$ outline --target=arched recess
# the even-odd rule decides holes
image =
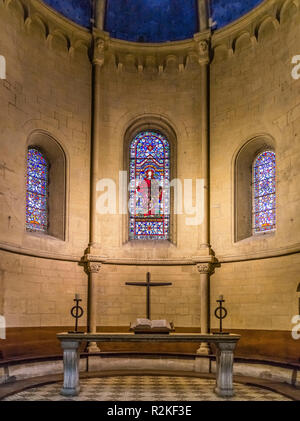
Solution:
[[[27,156],[27,149],[33,147],[41,151],[47,160],[49,168],[48,195],[48,228],[46,234],[57,238],[61,240],[65,240],[66,200],[66,156],[60,144],[49,134],[43,131],[35,131],[28,137],[26,155]]]
[[[175,131],[167,121],[160,117],[148,115],[149,116],[143,116],[134,120],[129,126],[125,132],[124,137],[124,145],[123,149],[124,153],[123,164],[124,171],[127,171],[127,186],[130,182],[130,173],[129,169],[130,161],[130,145],[135,136],[141,132],[146,131],[152,131],[160,133],[167,139],[170,149],[170,181],[172,186],[172,180],[176,179],[177,175],[177,137]],[[177,230],[176,216],[174,213],[174,199],[175,195],[173,186],[170,190],[170,213],[169,240],[160,240],[160,242],[171,242],[172,244],[176,244]],[[123,243],[129,242],[129,216],[127,211],[123,218]],[[154,240],[149,241],[143,240],[130,240],[131,243],[142,243],[140,242],[151,244]],[[128,192],[126,204],[127,202],[128,204],[129,194]],[[177,190],[178,194],[181,193]]]
[[[249,140],[239,149],[234,162],[235,195],[234,196],[234,228],[235,226],[234,239],[237,242],[250,237],[253,235],[252,224],[253,196],[252,197],[253,169],[253,163],[258,154],[268,150],[276,152],[275,147],[275,140],[269,135],[262,134],[264,135],[258,135]]]

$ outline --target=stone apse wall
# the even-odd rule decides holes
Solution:
[[[296,350],[297,341],[291,340],[292,317],[298,313],[298,295],[296,291],[300,279],[299,232],[300,228],[299,211],[300,144],[299,139],[300,120],[299,105],[300,83],[292,78],[292,57],[298,54],[300,34],[299,27],[299,2],[286,2],[279,11],[272,5],[265,4],[266,14],[249,16],[243,26],[243,31],[236,25],[216,33],[213,42],[215,55],[211,68],[211,242],[221,265],[211,279],[211,299],[213,303],[220,292],[226,296],[229,315],[225,325],[238,330],[250,329],[249,335],[256,331],[258,343],[269,343],[261,353],[270,354],[275,358],[280,356],[280,340],[292,355]],[[275,234],[253,236],[239,241],[235,237],[235,217],[240,198],[235,191],[236,170],[235,165],[237,155],[242,146],[255,137],[262,137],[266,145],[272,138],[276,155],[277,225]],[[212,318],[212,326],[217,327],[216,321]],[[250,341],[253,347],[254,338]]]
[[[0,240],[1,244],[0,261],[1,274],[0,313],[6,316],[7,332],[8,342],[12,344],[10,353],[22,353],[12,341],[25,343],[23,336],[30,327],[31,332],[42,327],[70,325],[69,308],[75,292],[80,292],[86,302],[86,276],[77,263],[88,240],[90,133],[90,104],[91,66],[88,57],[89,33],[58,18],[48,11],[42,20],[44,7],[37,2],[20,3],[16,1],[0,2],[0,47],[1,53],[6,59],[6,79],[0,82],[0,98],[1,108],[0,121],[1,133],[0,184],[1,197]],[[59,143],[66,157],[66,172],[65,241],[52,237],[25,232],[26,155],[29,135],[40,132],[49,134]],[[40,338],[36,339],[36,347],[40,342]]]
[[[74,293],[81,293],[85,308],[87,301],[87,276],[79,263],[89,242],[89,195],[91,122],[91,65],[88,55],[90,35],[87,31],[65,20],[36,1],[20,2],[0,2],[0,53],[7,58],[7,79],[0,82],[1,165],[0,169],[1,195],[0,313],[6,316],[8,329],[2,352],[4,357],[58,352],[58,345],[54,339],[55,332],[73,324],[69,313]],[[212,38],[213,59],[210,72],[211,142],[210,150],[211,198],[211,245],[220,264],[211,278],[211,309],[220,293],[224,294],[229,315],[225,323],[226,328],[243,332],[243,340],[240,353],[297,361],[296,342],[291,339],[291,317],[298,312],[296,292],[299,260],[297,237],[300,228],[297,216],[298,127],[299,123],[297,104],[300,87],[291,77],[291,57],[299,52],[299,10],[297,2],[286,2],[280,13],[281,2],[265,2],[261,7],[237,23],[215,32]],[[201,171],[200,103],[202,94],[198,60],[193,39],[158,48],[152,45],[144,47],[110,39],[107,34],[105,61],[101,71],[99,178],[111,178],[118,181],[118,171],[126,169],[124,152],[127,129],[138,120],[144,127],[152,120],[174,131],[173,173],[179,178],[199,178]],[[126,281],[143,281],[147,270],[151,272],[153,281],[173,281],[172,287],[152,288],[152,318],[169,318],[179,329],[197,331],[200,325],[200,284],[194,258],[200,254],[201,227],[186,226],[184,213],[174,220],[173,242],[155,247],[146,243],[126,242],[126,218],[120,215],[98,215],[97,241],[103,261],[97,281],[97,322],[99,329],[126,330],[130,322],[145,312],[145,288],[124,286]],[[275,235],[235,241],[234,226],[235,157],[244,143],[256,136],[266,134],[275,139],[277,158],[278,225]],[[35,130],[45,131],[60,143],[66,155],[66,186],[65,241],[25,232],[25,157],[28,137]],[[164,265],[147,265],[149,260],[166,261]],[[210,325],[216,329],[217,324],[213,316]],[[195,352],[190,347],[176,350]],[[283,340],[288,342],[287,348],[280,347]],[[30,14],[23,9],[29,4]],[[271,343],[274,350],[268,355]]]

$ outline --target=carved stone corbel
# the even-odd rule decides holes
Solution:
[[[105,41],[102,39],[98,38],[97,40],[96,38],[94,45],[93,60],[93,64],[96,65],[103,66],[105,59],[104,50],[105,52]]]
[[[97,262],[90,262],[90,261],[85,263],[85,270],[87,274],[92,273],[98,273],[100,271],[101,267],[101,263]]]
[[[205,274],[212,275],[214,272],[214,265],[211,263],[198,263],[197,265],[197,269],[200,274]]]
[[[205,40],[200,40],[198,43],[197,47],[198,49],[198,58],[199,64],[208,64],[209,62],[209,45],[207,41]]]

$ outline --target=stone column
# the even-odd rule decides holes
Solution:
[[[97,29],[102,30],[104,30],[104,26],[106,7],[106,0],[96,0],[95,20],[95,22]]]
[[[95,25],[97,29],[93,29],[92,36],[93,59],[92,62],[92,132],[91,152],[90,195],[90,231],[89,252],[92,247],[97,248],[97,230],[96,193],[96,186],[98,179],[99,148],[101,140],[100,136],[101,130],[101,123],[100,119],[101,111],[101,70],[104,63],[104,57],[105,41],[101,38],[101,34],[98,30],[103,30],[106,5],[106,0],[96,0],[95,21]]]
[[[99,38],[94,40],[93,70],[92,81],[93,86],[92,89],[92,133],[91,156],[91,170],[90,193],[90,240],[89,247],[96,247],[97,241],[97,218],[96,203],[97,199],[96,192],[96,187],[98,179],[98,168],[99,156],[100,136],[101,130],[100,125],[101,105],[100,107],[101,91],[101,69],[104,63],[104,51],[105,41]]]
[[[204,218],[202,226],[202,233],[200,243],[200,249],[208,251],[210,254],[209,231],[209,76],[209,49],[208,38],[211,36],[208,30],[209,26],[209,0],[198,0],[198,9],[199,31],[204,33],[204,37],[200,34],[194,38],[198,41],[198,49],[200,69],[201,110],[200,111],[201,133],[201,137],[202,151],[201,155],[202,175],[204,186],[203,200],[204,204]]]
[[[208,28],[209,18],[209,0],[198,0],[198,12],[199,28],[199,32],[200,32],[207,29]]]
[[[210,310],[209,306],[210,302],[209,291],[209,285],[210,275],[213,273],[214,269],[213,265],[210,263],[202,263],[197,265],[197,269],[200,274],[200,295],[201,317],[201,334],[208,334],[210,330]],[[200,347],[197,351],[198,354],[202,354],[207,355],[211,352],[209,344],[204,342],[205,343],[201,343]]]
[[[93,249],[97,251],[97,235],[98,231],[96,201],[97,201],[96,188],[98,177],[98,172],[100,137],[101,130],[100,125],[100,115],[101,109],[100,105],[101,93],[101,69],[104,63],[104,52],[105,42],[100,38],[95,37],[93,33],[93,46],[94,50],[93,54],[92,83],[92,121],[91,162],[90,185],[90,216],[89,239],[89,246],[86,252],[90,258],[93,254]],[[101,264],[87,261],[85,266],[85,270],[88,275],[88,333],[96,333],[96,319],[97,311],[96,284],[97,274],[100,270]],[[88,352],[99,352],[100,350],[95,342],[90,342],[87,348]]]
[[[205,261],[207,258],[207,263],[199,263],[197,266],[200,276],[201,306],[201,334],[209,333],[209,305],[210,301],[209,292],[209,283],[210,275],[213,271],[213,265],[208,261],[212,259],[212,254],[210,243],[210,223],[209,200],[209,64],[210,60],[209,53],[209,47],[210,31],[205,31],[195,35],[194,38],[197,43],[198,53],[198,59],[200,66],[200,93],[201,97],[200,108],[200,119],[201,135],[200,139],[201,145],[201,177],[203,181],[203,192],[202,196],[204,213],[202,225],[199,228],[199,254]],[[197,353],[206,355],[210,353],[210,348],[208,343],[202,343]],[[203,23],[203,31],[208,27]],[[208,17],[206,14],[206,19],[208,22]],[[200,2],[203,7],[204,3]]]
[[[216,394],[222,397],[230,397],[234,396],[233,381],[233,368],[234,354],[234,350],[236,346],[236,342],[229,343],[227,342],[217,342],[216,369],[216,386],[215,390]]]
[[[210,247],[210,224],[209,201],[209,79],[208,75],[209,71],[209,55],[208,40],[199,40],[198,47],[200,70],[200,83],[201,101],[200,116],[201,138],[201,176],[203,180],[203,194],[202,199],[204,203],[203,210],[204,208],[204,214],[200,239],[200,248],[206,256],[211,254]]]
[[[74,396],[78,395],[80,391],[79,378],[79,360],[80,356],[78,350],[80,341],[61,341],[61,345],[63,350],[64,370],[64,380],[63,387],[60,393],[65,396]]]
[[[96,287],[97,275],[99,272],[101,267],[101,263],[89,262],[86,265],[86,271],[88,275],[88,333],[96,333],[97,329],[97,294]],[[100,348],[98,346],[96,342],[89,342],[87,347],[87,351],[91,353],[100,352]]]

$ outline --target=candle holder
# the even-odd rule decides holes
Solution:
[[[220,299],[215,301],[220,305],[216,308],[214,313],[216,318],[219,319],[220,323],[220,325],[219,332],[214,332],[214,334],[225,335],[225,334],[229,334],[229,332],[223,332],[222,326],[222,322],[227,316],[227,310],[224,306],[223,308],[223,304],[225,301],[222,295],[218,298]]]
[[[75,299],[73,300],[76,304],[76,305],[72,307],[70,312],[73,318],[74,316],[75,320],[75,329],[74,331],[70,331],[67,333],[85,333],[82,331],[78,331],[78,319],[82,317],[84,313],[84,312],[83,308],[78,303],[82,301],[76,293]]]

